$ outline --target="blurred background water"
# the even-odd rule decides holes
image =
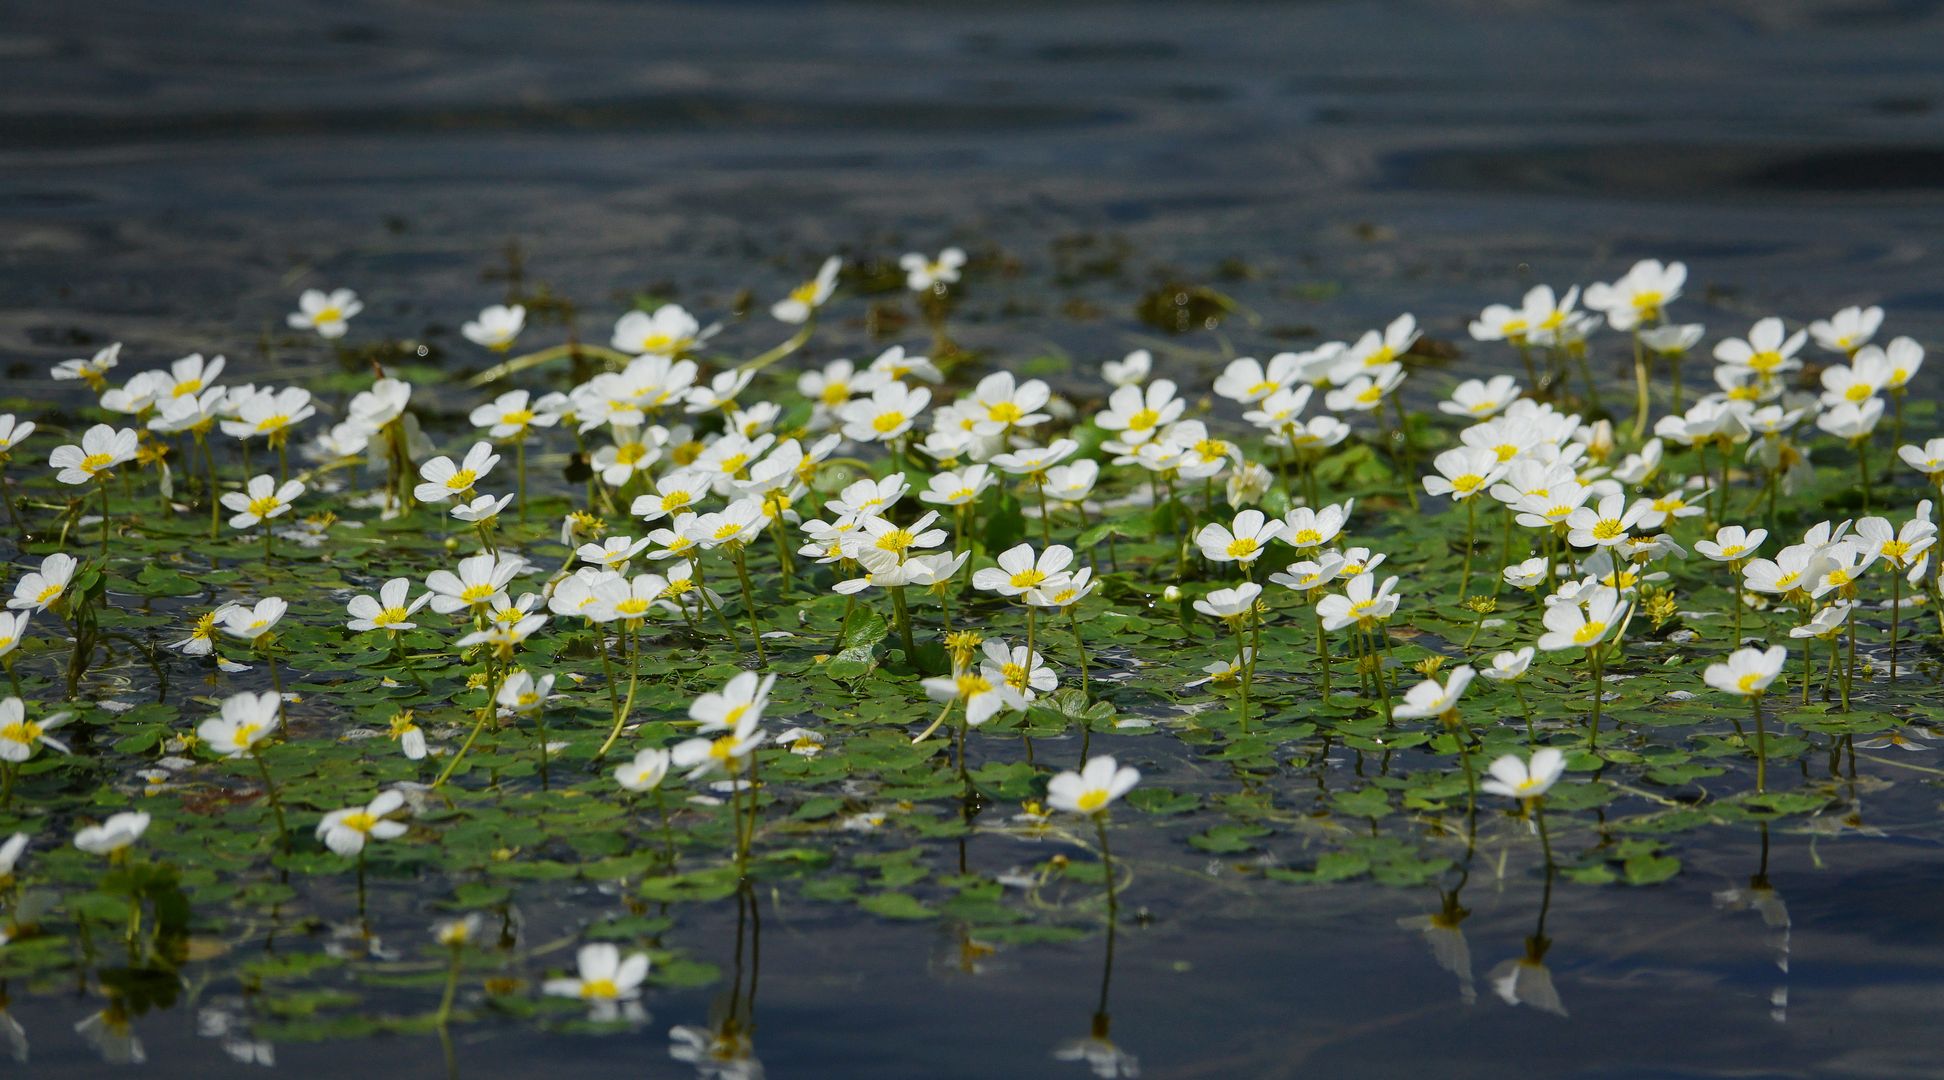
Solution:
[[[1513,301],[1527,285],[1611,278],[1640,256],[1686,259],[1694,295],[1677,312],[1721,335],[1770,313],[1807,321],[1849,303],[1883,303],[1890,331],[1936,344],[1944,317],[1936,250],[1944,231],[1944,5],[1929,0],[938,4],[475,2],[3,2],[0,35],[0,373],[13,393],[42,393],[45,365],[117,339],[137,369],[195,349],[288,368],[322,354],[282,342],[282,318],[300,287],[352,286],[368,302],[353,339],[395,334],[458,348],[456,325],[505,289],[489,275],[517,241],[528,277],[576,300],[593,341],[637,291],[674,296],[709,319],[748,287],[771,299],[832,251],[881,257],[958,242],[993,259],[954,329],[997,362],[1052,350],[1095,364],[1153,333],[1134,317],[1134,298],[1162,280],[1216,283],[1263,317],[1224,330],[1240,352],[1356,332],[1408,309],[1447,340],[1487,301]],[[1130,902],[1153,907],[1151,924],[1122,931],[1114,981],[1114,1034],[1152,1076],[1944,1076],[1935,1032],[1944,1013],[1937,786],[1923,774],[1876,766],[1863,784],[1894,838],[1820,820],[1772,836],[1768,868],[1790,925],[1742,909],[1763,845],[1753,826],[1692,842],[1683,875],[1660,888],[1557,889],[1547,925],[1564,1018],[1500,1002],[1484,973],[1519,952],[1539,908],[1535,878],[1477,872],[1468,894],[1475,1002],[1398,920],[1437,909],[1436,892],[1350,886],[1279,893],[1271,906],[1222,877],[1144,880]],[[766,919],[759,1049],[773,1076],[1083,1076],[1051,1050],[1089,1030],[1100,976],[1100,941],[1007,951],[976,979],[941,975],[942,930],[875,922],[826,905]],[[680,1075],[662,1029],[707,1015],[709,990],[655,995],[656,1022],[639,1036],[587,1040],[487,1025],[461,1034],[462,1075]],[[435,1075],[442,1057],[428,1039],[278,1048],[283,1069],[306,1076]],[[167,1076],[239,1072],[179,1015],[142,1021],[153,1065]],[[72,1010],[36,1000],[14,1010],[37,1030],[35,1072],[95,1076],[98,1060],[66,1031]],[[865,346],[855,302],[813,347],[820,359]],[[731,350],[756,351],[782,336],[760,315],[725,332]],[[734,942],[733,911],[686,914],[692,939]],[[979,840],[987,873],[1039,856]],[[582,896],[529,918],[570,928]]]

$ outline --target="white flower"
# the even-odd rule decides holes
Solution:
[[[844,436],[858,442],[890,441],[904,434],[931,403],[931,391],[925,388],[911,388],[902,383],[893,382],[876,388],[870,398],[848,402],[839,412]]]
[[[1712,540],[1695,540],[1694,549],[1708,559],[1718,562],[1730,562],[1750,558],[1761,546],[1769,535],[1765,529],[1747,530],[1739,526],[1725,525],[1718,528]]]
[[[1195,601],[1193,605],[1196,611],[1214,618],[1223,619],[1239,618],[1253,611],[1254,606],[1262,591],[1261,586],[1251,582],[1245,582],[1232,589],[1218,589]]]
[[[690,705],[689,718],[698,722],[697,733],[704,734],[735,729],[747,720],[751,724],[761,721],[776,675],[759,676],[753,672],[740,672],[719,691],[705,692]]]
[[[1547,559],[1543,556],[1536,556],[1504,568],[1503,575],[1506,583],[1522,589],[1530,589],[1545,580],[1547,572]]]
[[[1231,529],[1216,521],[1205,525],[1196,536],[1196,542],[1205,558],[1216,562],[1237,562],[1246,570],[1264,553],[1268,544],[1283,531],[1285,524],[1281,519],[1268,519],[1261,511],[1252,508],[1243,510],[1234,517]]]
[[[1787,648],[1779,645],[1764,649],[1746,648],[1738,649],[1730,655],[1725,663],[1710,664],[1704,672],[1704,680],[1708,686],[1739,696],[1760,696],[1779,675],[1786,660]]]
[[[907,287],[914,292],[930,291],[940,285],[955,283],[960,279],[960,271],[967,259],[965,251],[955,246],[942,250],[935,259],[929,259],[921,253],[908,253],[900,257],[899,264],[906,274]]]
[[[938,383],[943,381],[943,373],[927,356],[908,356],[903,346],[894,345],[887,348],[872,361],[868,368],[869,373],[882,378],[903,381],[914,378],[924,382]],[[857,392],[863,392],[861,385]]]
[[[304,492],[306,486],[299,480],[289,480],[280,485],[268,473],[251,478],[244,492],[228,492],[223,494],[220,501],[223,506],[235,512],[227,523],[234,529],[246,529],[288,512],[294,500]]]
[[[1496,654],[1491,660],[1490,666],[1479,672],[1483,677],[1496,681],[1515,681],[1525,674],[1536,654],[1534,646],[1524,646],[1515,651],[1503,651]]]
[[[1859,406],[1851,401],[1840,402],[1820,415],[1815,423],[1818,428],[1836,437],[1852,441],[1865,439],[1872,433],[1886,410],[1882,399],[1872,397]]]
[[[1600,585],[1584,596],[1584,607],[1579,603],[1561,603],[1548,607],[1543,616],[1543,623],[1549,632],[1541,636],[1537,643],[1538,650],[1551,652],[1567,649],[1585,649],[1595,646],[1616,631],[1631,605],[1621,599],[1617,591]]]
[[[63,484],[80,485],[99,480],[119,465],[135,459],[139,442],[139,435],[133,428],[116,429],[104,423],[90,426],[83,434],[80,443],[59,446],[52,451],[49,458],[49,466],[57,471],[56,479]]]
[[[85,827],[77,831],[74,840],[75,846],[85,852],[98,855],[112,855],[125,849],[140,839],[150,824],[151,818],[147,812],[118,812],[97,825]]]
[[[1285,528],[1277,535],[1286,543],[1300,551],[1312,550],[1334,542],[1341,533],[1354,506],[1354,499],[1343,503],[1327,505],[1319,509],[1302,506],[1292,508],[1284,516]]]
[[[1822,349],[1836,353],[1851,354],[1870,342],[1881,325],[1884,315],[1883,308],[1876,306],[1867,307],[1849,306],[1838,311],[1831,318],[1812,321],[1808,328],[1808,333]]]
[[[1481,782],[1480,787],[1485,792],[1523,800],[1541,797],[1554,786],[1565,771],[1565,755],[1557,748],[1547,747],[1532,752],[1529,763],[1510,753],[1493,761],[1489,767],[1490,777]]]
[[[1003,709],[1023,709],[1026,703],[1007,683],[1002,673],[988,665],[983,665],[978,671],[959,671],[951,676],[932,677],[922,680],[921,685],[930,700],[941,702],[959,701],[964,706],[968,726],[981,726]]]
[[[1403,701],[1397,704],[1393,711],[1394,718],[1403,719],[1441,717],[1455,710],[1458,702],[1477,673],[1469,665],[1461,665],[1453,670],[1442,685],[1434,679],[1426,679],[1407,691]]]
[[[448,614],[469,608],[482,611],[496,598],[504,595],[505,587],[526,565],[522,558],[484,553],[460,560],[456,571],[438,570],[427,576],[425,584],[432,594],[431,605],[435,612]]]
[[[1626,275],[1611,284],[1597,283],[1585,289],[1584,301],[1588,307],[1604,313],[1608,323],[1617,331],[1630,331],[1644,322],[1661,321],[1666,305],[1679,297],[1687,275],[1686,267],[1680,261],[1664,265],[1657,260],[1648,259],[1637,262]]]
[[[432,599],[432,593],[428,592],[408,601],[411,580],[403,576],[389,580],[382,585],[377,596],[363,595],[354,597],[347,605],[348,612],[352,617],[347,624],[348,629],[359,632],[378,630],[395,632],[414,628],[417,624],[411,621],[411,616]]]
[[[61,600],[79,565],[74,557],[61,553],[54,553],[44,557],[38,570],[26,573],[16,585],[13,596],[7,603],[8,608],[44,611]]]
[[[968,401],[962,399],[955,405],[965,410],[972,423],[971,434],[984,438],[1000,436],[1013,429],[1035,426],[1049,419],[1049,415],[1039,411],[1050,402],[1050,390],[1044,381],[1035,378],[1018,383],[1010,372],[1001,371],[987,375],[977,383]]]
[[[552,691],[557,676],[547,673],[537,679],[523,669],[517,669],[503,679],[495,699],[502,715],[528,715],[543,709]]]
[[[1461,382],[1454,390],[1450,400],[1438,403],[1439,410],[1448,414],[1482,420],[1496,415],[1518,397],[1520,389],[1515,379],[1508,375],[1499,375],[1486,382],[1474,379]]]
[[[1049,780],[1046,803],[1052,808],[1073,813],[1094,814],[1104,812],[1111,803],[1131,790],[1139,781],[1140,773],[1132,767],[1120,766],[1111,755],[1100,755],[1088,760],[1080,772],[1064,771]]]
[[[753,753],[768,737],[758,729],[761,716],[745,712],[736,722],[734,727],[713,738],[699,737],[686,740],[672,748],[671,763],[673,767],[688,770],[687,777],[692,780],[717,771],[734,772],[740,770],[742,759]]]
[[[204,720],[198,727],[197,734],[200,741],[214,752],[230,758],[238,758],[255,752],[258,743],[270,737],[277,729],[281,712],[281,698],[274,690],[259,694],[245,691],[231,696],[223,700],[220,716]]]
[[[670,751],[663,749],[645,748],[637,752],[633,760],[618,767],[615,772],[616,781],[624,789],[637,794],[658,788],[668,774],[672,763]]]
[[[1432,463],[1438,474],[1422,477],[1422,483],[1427,493],[1434,496],[1448,495],[1455,501],[1464,501],[1485,490],[1504,473],[1506,468],[1495,451],[1481,447],[1461,447],[1441,452]]]
[[[1024,645],[1008,647],[1005,642],[996,639],[985,642],[983,650],[987,662],[982,667],[982,673],[998,682],[1003,682],[1023,703],[1030,703],[1042,694],[1051,693],[1057,686],[1057,676],[1038,651],[1030,652]]]
[[[639,996],[641,985],[649,971],[650,959],[646,953],[635,953],[623,960],[617,947],[608,943],[595,943],[582,946],[577,955],[578,978],[548,979],[542,986],[546,995],[575,998],[611,1007],[615,1002],[633,1000]]]
[[[1176,385],[1168,379],[1158,379],[1144,387],[1130,386],[1119,388],[1110,396],[1107,408],[1095,416],[1095,423],[1103,429],[1118,433],[1124,444],[1135,445],[1148,441],[1179,419],[1186,406],[1184,401],[1176,397]]]
[[[1102,378],[1110,384],[1117,387],[1137,385],[1146,381],[1151,371],[1152,356],[1149,350],[1141,349],[1130,352],[1120,361],[1105,361],[1101,367]]]
[[[30,759],[42,744],[62,753],[70,752],[65,743],[47,736],[46,732],[64,724],[71,719],[71,713],[61,712],[37,722],[25,719],[25,703],[18,697],[9,697],[0,702],[0,761],[16,764]]]
[[[332,851],[341,856],[352,856],[361,853],[368,841],[393,839],[405,835],[409,829],[404,823],[387,819],[405,804],[404,796],[396,790],[388,790],[380,794],[365,806],[335,810],[325,815],[316,828],[316,836]]]
[[[551,427],[559,422],[565,401],[560,395],[550,395],[535,402],[526,390],[513,390],[502,394],[492,402],[474,409],[468,418],[475,427],[486,428],[489,436],[496,439],[523,437],[532,426]]]
[[[672,358],[678,357],[713,334],[715,328],[704,331],[697,320],[680,305],[664,304],[651,314],[639,311],[630,311],[616,321],[611,340],[612,348],[633,355]]]
[[[1389,577],[1379,586],[1375,586],[1374,575],[1363,571],[1350,579],[1344,593],[1328,595],[1319,600],[1316,610],[1327,630],[1336,630],[1355,624],[1367,629],[1377,623],[1385,620],[1397,610],[1399,598],[1393,590],[1398,580],[1396,576]]]
[[[1758,378],[1767,379],[1800,368],[1802,362],[1795,357],[1809,336],[1805,330],[1789,335],[1781,318],[1767,317],[1754,324],[1746,340],[1731,338],[1717,343],[1712,353],[1719,363],[1748,371]]]
[[[462,463],[456,465],[450,457],[443,456],[435,457],[420,467],[422,481],[414,489],[415,498],[422,503],[441,503],[454,496],[465,497],[470,494],[478,481],[483,479],[500,460],[490,443],[479,440],[469,449]]]
[[[524,327],[526,312],[522,305],[491,305],[481,310],[477,318],[461,324],[461,333],[468,340],[477,345],[501,352],[508,350]]]
[[[1036,556],[1030,544],[1022,543],[998,555],[997,566],[980,569],[973,575],[973,585],[977,589],[1009,597],[1022,595],[1032,589],[1057,589],[1069,576],[1066,569],[1072,562],[1073,550],[1063,545],[1054,545]]]
[[[788,324],[799,325],[806,322],[814,312],[826,302],[833,292],[842,261],[839,256],[832,255],[825,260],[814,277],[793,289],[788,297],[773,304],[770,310],[773,317]]]
[[[498,497],[482,494],[475,497],[470,502],[456,503],[449,511],[450,515],[457,520],[474,524],[493,520],[516,498],[512,492]]]
[[[106,373],[117,366],[121,343],[115,342],[97,351],[91,358],[64,360],[50,370],[50,376],[57,381],[69,381],[82,380],[99,390],[104,383]]]
[[[225,434],[241,440],[262,436],[274,441],[286,437],[289,429],[315,415],[311,392],[301,387],[287,387],[280,390],[262,390],[237,400],[237,393],[225,397],[225,407],[236,405],[236,419],[223,420],[219,426]],[[354,397],[351,411],[354,418],[358,418],[357,401]]]
[[[219,616],[224,632],[241,639],[254,642],[271,633],[288,609],[288,605],[283,599],[276,597],[267,597],[248,607],[238,604],[228,605],[221,609]]]
[[[286,321],[288,326],[294,329],[312,329],[325,339],[341,338],[348,330],[348,320],[361,312],[363,306],[353,291],[348,289],[337,289],[327,294],[319,289],[307,289],[299,297],[299,311],[287,314]]]

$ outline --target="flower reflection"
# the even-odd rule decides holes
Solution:
[[[110,997],[106,1007],[76,1024],[75,1029],[96,1051],[105,1063],[113,1065],[141,1064],[147,1059],[140,1039],[134,1034],[126,1007],[118,997]]]
[[[1116,1045],[1110,1037],[1111,1016],[1103,1012],[1095,1014],[1091,1033],[1086,1037],[1067,1041],[1054,1050],[1056,1060],[1084,1062],[1095,1076],[1108,1080],[1115,1078],[1133,1078],[1139,1076],[1139,1062],[1137,1057]]]
[[[670,1030],[670,1055],[672,1059],[693,1065],[702,1080],[760,1080],[765,1075],[764,1066],[754,1055],[754,1044],[747,1032],[736,1027],[733,1020],[715,1028],[693,1025],[676,1026]]]
[[[1563,1017],[1568,1015],[1554,986],[1550,970],[1543,962],[1544,951],[1549,943],[1537,938],[1528,940],[1525,954],[1519,958],[1505,961],[1495,967],[1489,975],[1494,991],[1507,1004],[1528,1006]]]
[[[1470,950],[1460,923],[1471,913],[1458,902],[1457,889],[1444,895],[1442,908],[1435,913],[1399,918],[1396,923],[1402,929],[1418,931],[1430,948],[1437,964],[1458,979],[1461,1000],[1468,1005],[1475,1003],[1477,995]]]
[[[25,1064],[29,1058],[29,1045],[25,1029],[12,1014],[9,1007],[10,1003],[4,990],[0,988],[0,1036],[5,1038],[14,1061]]]
[[[231,1059],[241,1064],[275,1067],[274,1045],[252,1037],[249,1018],[245,1014],[246,1004],[241,997],[222,997],[213,1000],[197,1012],[197,1029],[200,1036],[218,1040],[224,1051]]]
[[[1761,846],[1760,864],[1746,887],[1723,889],[1712,894],[1716,910],[1728,912],[1752,911],[1759,915],[1770,934],[1768,941],[1776,967],[1784,979],[1770,990],[1770,1017],[1776,1023],[1786,1022],[1789,990],[1786,980],[1790,965],[1791,921],[1785,903],[1768,879],[1769,835],[1767,822],[1760,823]]]
[[[747,883],[738,891],[737,934],[734,955],[734,976],[729,990],[715,1002],[709,1025],[681,1025],[670,1029],[670,1057],[693,1066],[700,1080],[759,1080],[766,1075],[762,1062],[754,1055],[755,1001],[760,974],[761,924],[759,902]]]

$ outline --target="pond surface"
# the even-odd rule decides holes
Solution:
[[[960,242],[986,264],[953,328],[992,365],[1071,356],[1078,371],[1157,341],[1201,388],[1225,352],[1260,354],[1416,314],[1432,338],[1462,343],[1454,372],[1498,371],[1504,359],[1464,341],[1465,320],[1533,284],[1609,280],[1637,257],[1683,258],[1695,271],[1683,314],[1722,336],[1772,312],[1807,321],[1850,303],[1882,303],[1898,333],[1944,341],[1937,238],[1944,235],[1944,5],[1923,2],[1098,4],[1038,5],[486,3],[176,3],[6,4],[0,35],[0,353],[8,398],[47,399],[46,366],[118,339],[141,368],[188,351],[224,352],[255,380],[295,381],[334,365],[322,349],[285,342],[281,320],[298,288],[354,286],[368,301],[357,334],[424,342],[430,362],[477,366],[456,325],[505,290],[511,243],[525,283],[573,300],[590,341],[639,293],[674,298],[709,318],[736,310],[742,289],[774,297],[832,250],[865,259]],[[1095,737],[1204,809],[1178,819],[1124,814],[1115,849],[1131,868],[1106,991],[1112,1038],[1151,1077],[1923,1077],[1944,1074],[1942,755],[1865,750],[1837,769],[1815,748],[1781,775],[1831,798],[1818,813],[1705,825],[1668,838],[1680,873],[1654,885],[1544,883],[1525,827],[1494,813],[1472,853],[1446,843],[1450,870],[1415,885],[1265,883],[1264,867],[1311,868],[1315,849],[1377,823],[1330,813],[1331,795],[1422,764],[1292,743],[1249,778],[1167,735]],[[967,952],[964,923],[890,920],[760,883],[750,912],[733,897],[641,911],[721,979],[651,989],[647,1024],[608,1035],[492,1015],[456,1028],[450,1054],[430,1032],[276,1043],[276,1068],[302,1076],[531,1075],[693,1076],[668,1054],[670,1026],[708,1024],[742,991],[768,1075],[866,1078],[1086,1076],[1088,1064],[1054,1057],[1096,1026],[1110,944],[1098,932]],[[1001,831],[1014,806],[996,804],[962,840],[824,832],[813,841],[847,853],[921,846],[934,873],[998,875],[1045,861],[1049,843]],[[238,988],[191,978],[193,995],[136,1020],[152,1072],[172,1076],[246,1075],[207,1028]],[[101,1059],[71,1029],[98,1002],[41,985],[11,994],[38,1076],[99,1076]],[[566,941],[618,905],[611,886],[536,880],[517,894],[523,941]],[[1136,318],[1135,300],[1164,281],[1215,286],[1259,317],[1173,338]],[[374,878],[369,919],[384,942],[416,954],[447,885],[428,873]],[[1522,955],[1541,918],[1561,1014],[1503,1001],[1489,973]],[[1231,851],[1191,846],[1239,786],[1272,794],[1272,835]],[[1434,913],[1461,880],[1468,976],[1441,965],[1428,935],[1399,921]],[[807,352],[817,362],[889,343],[851,302]],[[1554,843],[1589,850],[1604,839],[1602,818],[1656,810],[1631,794],[1609,807],[1560,815]],[[1932,652],[1897,695],[1864,705],[1921,717],[1941,702]],[[300,908],[331,923],[352,909],[348,874],[306,879]],[[424,1013],[436,987],[362,988],[369,1010]],[[732,318],[718,344],[745,356],[775,343],[775,324]],[[230,925],[236,949],[270,948],[274,928],[318,953],[322,930]],[[454,384],[421,388],[427,406],[461,413],[479,400]],[[1072,765],[1078,739],[1045,738],[1040,758]],[[1747,787],[1748,763],[1719,760],[1721,790]],[[1104,663],[1132,670],[1139,643]]]

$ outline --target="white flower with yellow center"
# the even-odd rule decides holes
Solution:
[[[49,466],[56,470],[56,479],[63,484],[78,485],[95,482],[102,479],[115,468],[136,458],[139,444],[139,434],[132,428],[117,429],[105,424],[96,424],[85,430],[79,443],[59,446],[50,453]]]
[[[300,294],[297,311],[287,315],[286,322],[291,329],[314,330],[320,337],[331,340],[343,337],[348,329],[348,320],[361,312],[363,307],[354,291],[347,289],[336,289],[329,293],[316,289],[306,289]]]
[[[1071,576],[1066,572],[1073,559],[1073,550],[1063,545],[1055,545],[1036,555],[1030,544],[1022,543],[1000,554],[997,559],[997,566],[979,569],[973,576],[973,584],[976,589],[1008,597],[1020,596],[1034,589],[1055,590]]]
[[[1556,784],[1565,771],[1565,756],[1558,748],[1547,747],[1532,752],[1529,763],[1512,754],[1505,755],[1493,761],[1489,767],[1489,777],[1480,783],[1480,789],[1488,793],[1523,800],[1541,798]]]
[[[62,599],[79,565],[75,558],[63,553],[54,553],[44,557],[38,570],[25,574],[17,584],[7,607],[38,612],[47,610]]]
[[[233,695],[223,700],[220,715],[202,721],[197,728],[198,741],[213,752],[227,758],[239,758],[255,753],[259,744],[274,734],[280,724],[281,700],[275,690],[261,693],[245,692]]]
[[[832,296],[842,263],[840,256],[832,255],[823,262],[815,276],[792,289],[788,296],[772,305],[770,309],[772,317],[787,324],[802,325]]]
[[[1111,755],[1100,755],[1088,760],[1079,772],[1065,771],[1053,777],[1048,783],[1046,803],[1055,810],[1090,815],[1103,813],[1113,802],[1134,788],[1140,780],[1140,772],[1132,767],[1120,766]]]
[[[1710,664],[1704,672],[1704,682],[1712,688],[1743,697],[1761,696],[1780,674],[1786,660],[1787,648],[1779,645],[1763,649],[1749,648],[1736,649],[1724,663]]]
[[[423,593],[415,599],[409,599],[410,579],[403,577],[389,579],[380,587],[377,596],[361,595],[351,598],[346,607],[351,618],[347,624],[348,629],[357,632],[380,630],[394,633],[415,628],[412,616],[432,599],[432,593]]]
[[[295,499],[305,491],[305,485],[299,480],[289,480],[280,485],[268,473],[251,478],[243,492],[226,492],[221,498],[221,505],[234,512],[227,522],[234,529],[247,529],[287,513]]]
[[[468,341],[496,352],[508,351],[525,326],[526,309],[521,305],[496,305],[485,306],[476,318],[462,323],[460,332]]]
[[[335,810],[325,815],[316,828],[316,836],[332,851],[341,856],[358,856],[370,841],[395,839],[408,833],[408,825],[388,817],[405,806],[404,796],[394,789],[382,793],[364,806]]]
[[[26,719],[24,702],[18,697],[9,697],[0,702],[0,761],[16,765],[31,758],[42,745],[63,753],[70,752],[64,742],[48,737],[47,732],[64,724],[71,719],[71,714],[64,712],[36,721]]]

